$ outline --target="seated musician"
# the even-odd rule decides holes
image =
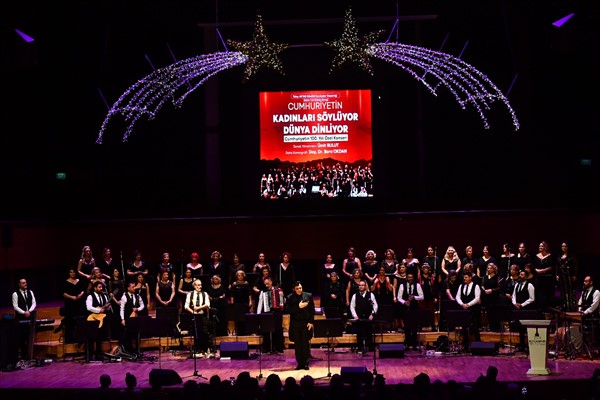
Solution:
[[[186,311],[192,314],[193,318],[192,322],[193,326],[191,331],[194,335],[194,353],[197,354],[210,356],[209,345],[209,338],[208,315],[210,307],[210,299],[206,292],[202,291],[202,283],[200,279],[195,279],[193,284],[194,290],[188,294],[184,305]]]
[[[353,295],[350,302],[350,311],[354,321],[363,321],[357,324],[356,330],[357,338],[357,347],[359,353],[364,354],[368,349],[372,349],[373,338],[372,337],[373,327],[368,321],[374,321],[374,316],[378,310],[378,305],[375,297],[371,292],[367,291],[367,284],[365,280],[361,280],[358,285],[358,292]]]
[[[591,332],[594,332],[593,328],[598,329],[598,320],[600,316],[600,290],[594,287],[593,278],[589,275],[584,278],[583,285],[583,290],[578,302],[578,309],[582,316],[582,323],[584,327],[588,329],[592,328]],[[595,339],[598,342],[598,333],[595,338],[593,334],[591,339]],[[596,325],[593,325],[594,321]]]
[[[120,314],[121,324],[124,328],[120,340],[123,349],[128,352],[137,352],[137,342],[135,346],[133,346],[132,341],[136,342],[127,331],[127,323],[131,317],[137,317],[139,311],[143,310],[145,307],[142,297],[137,293],[135,287],[137,282],[131,281],[128,285],[126,292],[122,296],[120,300]]]
[[[102,361],[103,359],[102,342],[110,337],[110,324],[109,322],[112,315],[112,308],[108,297],[105,292],[105,287],[104,283],[100,281],[96,281],[93,285],[93,291],[86,297],[86,308],[89,313],[88,320],[99,320],[100,322],[98,332],[95,340],[90,340],[88,343],[88,354],[94,349],[96,361]]]
[[[527,273],[523,270],[519,272],[519,279],[517,284],[515,285],[512,298],[512,303],[515,310],[536,310],[535,299],[535,289],[532,283],[527,280]],[[519,345],[517,350],[521,351],[525,351],[526,345],[525,347],[526,339],[525,341],[526,327],[515,321],[515,327],[519,332]]]

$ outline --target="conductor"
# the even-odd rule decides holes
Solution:
[[[295,281],[293,285],[293,292],[287,296],[286,307],[290,317],[289,337],[290,341],[294,342],[295,356],[297,364],[296,370],[309,370],[310,348],[310,341],[313,335],[313,327],[315,311],[315,307],[312,294],[304,291],[300,281]]]

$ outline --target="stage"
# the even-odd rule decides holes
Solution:
[[[552,374],[545,376],[527,376],[530,361],[524,353],[483,356],[474,356],[470,354],[434,354],[426,352],[406,351],[403,357],[387,358],[374,357],[372,352],[361,355],[344,348],[328,354],[325,348],[313,347],[310,370],[295,370],[294,349],[286,349],[284,354],[258,354],[254,348],[248,348],[248,359],[190,358],[189,352],[159,351],[145,351],[142,359],[134,361],[86,362],[84,356],[53,361],[47,360],[42,366],[0,373],[0,387],[5,394],[18,394],[20,388],[25,393],[38,389],[82,389],[99,387],[99,374],[106,373],[112,377],[112,388],[125,388],[124,378],[128,371],[136,375],[140,388],[150,388],[149,377],[151,371],[157,369],[173,370],[184,382],[191,379],[206,384],[211,376],[217,375],[223,380],[235,377],[242,371],[249,371],[252,376],[257,377],[261,386],[269,374],[278,374],[282,380],[291,376],[298,380],[309,373],[315,379],[318,386],[329,385],[329,374],[340,374],[343,367],[349,367],[353,370],[362,369],[384,375],[387,385],[395,385],[399,383],[412,384],[414,377],[422,372],[429,374],[431,381],[440,380],[445,383],[451,380],[471,385],[491,364],[499,368],[498,381],[515,382],[528,387],[530,391],[551,389],[557,395],[576,382],[589,379],[599,364],[589,358],[570,360],[560,358],[547,361]],[[180,383],[169,387],[183,387]]]

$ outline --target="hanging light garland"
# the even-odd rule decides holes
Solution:
[[[489,78],[471,65],[449,54],[421,47],[396,43],[375,43],[383,31],[374,31],[360,38],[350,8],[346,11],[342,37],[324,44],[336,51],[330,73],[348,63],[355,63],[370,74],[374,74],[369,57],[373,57],[395,65],[423,84],[436,97],[439,87],[448,89],[463,110],[470,104],[477,112],[487,130],[490,126],[485,114],[493,102],[500,101],[508,110],[516,131],[520,128],[517,117],[508,100]],[[262,17],[258,14],[252,41],[227,41],[236,51],[219,52],[186,59],[156,70],[127,89],[111,107],[101,126],[96,143],[102,143],[109,122],[116,115],[122,115],[128,123],[122,140],[127,141],[137,121],[144,115],[153,120],[166,102],[171,101],[174,106],[179,108],[188,95],[199,87],[209,78],[225,70],[244,64],[246,65],[243,81],[247,81],[263,67],[272,69],[284,75],[284,69],[278,55],[289,45],[271,42],[268,38],[263,25]]]

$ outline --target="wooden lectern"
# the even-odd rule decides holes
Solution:
[[[527,339],[529,350],[530,368],[527,372],[527,375],[548,375],[552,373],[547,366],[548,350],[548,327],[551,321],[549,320],[520,320],[521,324],[527,328]]]

